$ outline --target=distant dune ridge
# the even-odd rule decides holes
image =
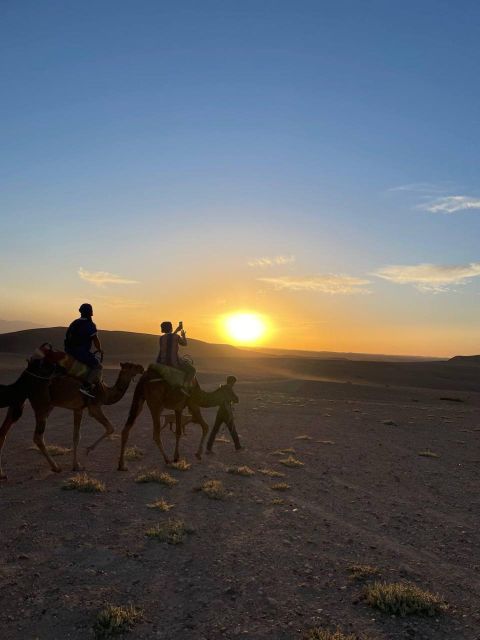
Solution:
[[[480,391],[480,356],[457,356],[449,360],[425,359],[398,360],[389,356],[373,356],[365,353],[365,360],[360,360],[361,354],[343,354],[328,352],[303,352],[275,349],[264,352],[238,348],[227,344],[212,344],[189,338],[189,344],[183,351],[192,356],[198,369],[203,374],[215,374],[215,380],[232,373],[245,381],[262,379],[281,380],[291,380],[295,386],[316,384],[325,381],[382,386],[417,387],[463,391]],[[158,348],[158,336],[150,334],[101,330],[101,337],[106,356],[106,364],[114,366],[121,360],[130,360],[145,364],[154,361]],[[58,349],[62,349],[66,327],[31,329],[0,335],[0,354],[22,360],[30,354],[43,342],[49,342]]]

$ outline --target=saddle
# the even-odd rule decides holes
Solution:
[[[158,363],[153,363],[149,365],[148,370],[156,375],[173,389],[181,388],[185,386],[186,374],[182,370],[166,365]]]
[[[27,371],[39,377],[46,378],[50,378],[56,375],[66,374],[82,381],[86,381],[90,368],[85,364],[80,362],[65,352],[54,349],[50,343],[45,343],[36,349],[28,361]]]

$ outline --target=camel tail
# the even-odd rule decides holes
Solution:
[[[132,426],[139,415],[142,411],[145,400],[144,392],[144,388],[145,382],[142,376],[138,382],[135,389],[127,421],[126,426]]]

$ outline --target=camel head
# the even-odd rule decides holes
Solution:
[[[136,376],[144,373],[144,369],[143,365],[126,362],[124,363],[120,363],[121,373],[123,376],[129,380],[133,380]]]

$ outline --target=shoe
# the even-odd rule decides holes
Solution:
[[[95,399],[96,396],[95,396],[91,387],[83,386],[79,389],[80,392],[90,398]]]

